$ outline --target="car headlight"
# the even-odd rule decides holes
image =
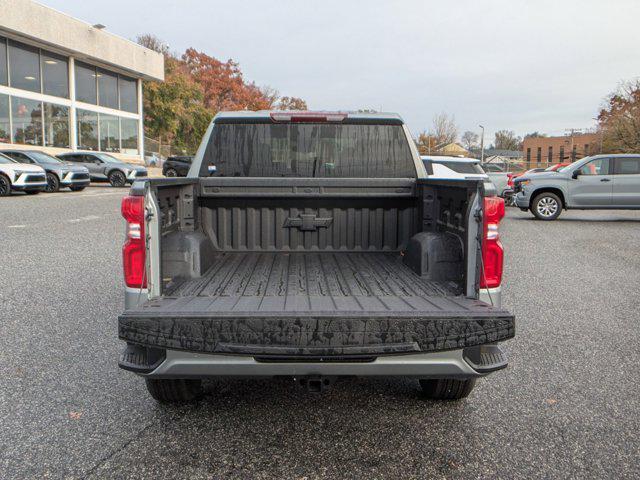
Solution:
[[[22,170],[14,170],[15,180],[16,180],[23,174],[28,173],[28,171]]]

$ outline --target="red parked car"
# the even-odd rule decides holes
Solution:
[[[553,165],[545,169],[544,171],[556,171],[561,168],[567,166],[571,164],[569,163],[558,163],[560,164]]]

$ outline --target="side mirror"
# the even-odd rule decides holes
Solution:
[[[210,176],[216,173],[217,170],[215,165],[208,165],[208,172],[209,176]]]
[[[580,174],[580,170],[579,169],[574,171],[573,170],[572,177],[573,179],[577,179]]]

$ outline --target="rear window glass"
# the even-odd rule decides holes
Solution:
[[[618,165],[616,174],[640,174],[640,158],[619,158],[616,160]]]
[[[201,174],[207,176],[207,166],[216,166],[215,176],[271,177],[366,178],[404,178],[416,176],[415,164],[402,125],[334,124],[284,124],[260,123],[244,124],[215,124],[204,155]]]
[[[483,174],[485,173],[479,165],[474,163],[468,162],[441,161],[436,161],[435,163],[445,166],[450,169],[458,173],[469,174]]]

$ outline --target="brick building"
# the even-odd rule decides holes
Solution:
[[[547,167],[558,163],[567,162],[571,162],[589,155],[598,154],[601,148],[600,136],[596,133],[587,133],[562,136],[550,137],[528,137],[523,140],[523,156],[527,168]]]

